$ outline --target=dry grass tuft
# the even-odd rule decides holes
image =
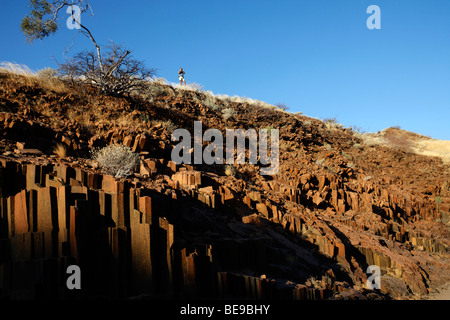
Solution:
[[[62,144],[58,144],[54,147],[53,152],[55,154],[60,158],[63,159],[67,158],[67,151],[66,147]]]
[[[0,65],[0,73],[5,73],[9,75],[16,76],[21,76],[16,78],[24,85],[27,86],[37,86],[47,90],[52,91],[58,93],[64,93],[68,92],[68,89],[62,80],[61,80],[55,76],[55,72],[51,77],[50,70],[52,69],[48,68],[44,69],[37,72],[33,72],[28,66],[15,63],[11,62],[2,62]]]

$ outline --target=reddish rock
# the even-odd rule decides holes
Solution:
[[[324,176],[319,176],[318,179],[319,182],[318,187],[318,191],[321,192],[322,192],[322,191],[325,186],[326,181],[326,177]]]
[[[316,192],[313,197],[312,199],[313,203],[314,203],[318,206],[320,206],[324,201],[325,200],[321,198],[320,193]]]
[[[13,150],[18,154],[25,155],[34,155],[38,156],[43,155],[43,152],[37,149],[17,149]]]
[[[265,204],[261,203],[257,203],[256,206],[256,210],[266,218],[269,218],[269,210]]]
[[[128,135],[124,138],[123,143],[123,145],[127,146],[127,147],[131,148],[133,144],[133,136],[129,135]]]
[[[208,186],[206,187],[200,188],[199,187],[198,192],[207,194],[211,195],[214,194],[214,190],[212,186]]]
[[[14,224],[15,222],[14,230],[15,235],[25,234],[29,231],[28,218],[27,205],[26,200],[27,198],[27,194],[26,190],[24,190],[18,194],[14,198]]]
[[[186,171],[182,172],[178,172],[173,175],[172,176],[172,180],[177,181],[181,184],[181,186],[187,187],[191,187],[196,188],[201,185],[201,172],[195,171]]]

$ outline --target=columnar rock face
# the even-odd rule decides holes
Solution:
[[[421,294],[426,293],[428,274],[404,254],[396,244],[411,244],[429,252],[446,252],[445,245],[405,227],[409,219],[437,217],[435,210],[422,204],[411,203],[379,189],[368,193],[371,187],[361,186],[362,196],[340,187],[342,183],[311,175],[303,178],[294,186],[275,180],[267,185],[267,189],[279,191],[291,205],[291,210],[286,212],[270,202],[258,191],[249,192],[240,203],[231,189],[224,185],[202,187],[201,172],[185,170],[176,171],[169,182],[175,193],[168,195],[145,188],[129,180],[118,181],[112,177],[65,166],[24,164],[2,160],[0,171],[1,177],[9,176],[10,180],[3,179],[0,184],[0,294],[2,298],[66,298],[101,297],[126,298],[140,295],[174,297],[214,297],[314,299],[325,299],[333,293],[349,289],[335,278],[334,273],[347,273],[350,281],[363,286],[367,278],[365,271],[368,265],[378,265],[386,276],[394,276],[405,281],[412,291]],[[310,267],[316,264],[324,270],[320,284],[280,284],[279,280],[241,274],[237,271],[249,268],[262,275],[286,263],[290,253],[278,241],[290,234],[305,242],[299,248],[292,247],[294,257],[302,257]],[[242,216],[242,222],[227,222],[235,236],[217,239],[213,236],[187,243],[191,232],[197,233],[215,222],[205,214],[208,210],[216,215],[230,210]],[[337,217],[344,233],[346,227],[362,230],[356,241],[333,229],[326,219],[319,219],[314,212],[298,204],[330,208],[329,214],[334,217],[339,214],[339,202],[347,214]],[[67,290],[65,269],[72,263],[81,267],[83,289],[79,292]],[[286,235],[274,236],[273,230],[266,236],[246,237],[254,225],[259,225],[264,221],[271,221],[286,231]],[[373,213],[375,205],[379,214],[393,216],[392,222],[348,220],[347,216],[364,208],[365,212]],[[373,233],[393,241],[382,246],[363,236],[368,224],[376,223]],[[198,221],[195,212],[190,209],[192,198],[205,205],[204,222]],[[313,245],[322,256],[318,258],[301,250]],[[177,190],[183,190],[191,200],[187,200],[176,194]],[[305,264],[296,271],[301,274]]]
[[[237,264],[241,266],[256,264],[257,268],[263,270],[268,267],[267,246],[262,240],[246,242],[236,247],[240,240],[219,241],[212,245],[182,245],[184,240],[177,244],[174,229],[182,223],[177,214],[182,211],[181,205],[172,199],[151,195],[149,191],[142,188],[136,188],[130,182],[116,180],[110,176],[93,174],[63,166],[45,166],[4,162],[0,168],[2,172],[8,168],[15,168],[15,173],[8,172],[15,181],[22,181],[16,188],[24,190],[17,193],[5,180],[1,181],[0,259],[0,293],[2,298],[62,298],[106,297],[121,298],[141,295],[178,297],[227,296],[234,293],[225,279],[241,279],[243,292],[235,292],[236,296],[263,298],[261,279],[230,274],[226,272],[219,273],[218,260],[225,269]],[[193,195],[210,207],[223,206],[234,197],[232,192],[224,185],[217,192],[211,187],[191,191]],[[78,292],[67,290],[65,270],[72,264],[80,266],[82,273],[82,290]],[[298,298],[323,298],[323,294],[311,295],[306,287],[305,293]],[[235,261],[235,254],[245,256],[246,260]],[[200,183],[199,173],[193,173],[194,181]],[[275,283],[270,283],[271,291],[277,291]],[[244,252],[252,252],[251,256]],[[289,288],[294,292],[297,288]],[[291,298],[297,297],[292,293]]]
[[[126,183],[114,180],[111,176],[91,175],[78,169],[70,170],[66,167],[46,167],[48,173],[41,177],[42,167],[34,165],[14,165],[10,163],[3,163],[0,170],[12,166],[17,169],[13,175],[15,181],[20,181],[23,175],[22,190],[16,194],[11,194],[7,181],[1,183],[2,196],[0,204],[1,217],[0,222],[1,254],[0,293],[3,298],[26,297],[30,298],[45,297],[67,298],[74,294],[66,289],[64,272],[69,264],[77,264],[81,267],[83,285],[87,290],[82,294],[88,296],[101,296],[124,297],[142,294],[152,294],[168,292],[173,289],[173,280],[172,263],[174,234],[173,225],[162,216],[164,209],[172,205],[164,205],[164,199],[153,201],[152,197]],[[55,271],[55,277],[51,279],[51,287],[47,286],[47,278]]]

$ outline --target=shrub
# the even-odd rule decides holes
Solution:
[[[111,175],[117,178],[124,178],[134,173],[134,168],[138,165],[139,161],[139,155],[133,152],[129,147],[122,145],[111,145],[106,147],[92,151],[92,158],[98,162],[100,167],[104,173]]]
[[[286,104],[282,103],[277,103],[279,104],[274,105],[283,111],[285,111],[289,110],[289,108]]]
[[[362,134],[364,134],[368,132],[366,131],[360,127],[356,126],[352,125],[354,126],[352,126],[349,128],[353,131],[351,132]]]
[[[236,174],[236,170],[237,171],[235,167],[233,165],[229,164],[226,164],[224,168],[224,172],[226,176],[233,176],[233,178]]]
[[[51,68],[47,67],[47,68],[42,69],[37,72],[37,76],[42,79],[52,79],[56,77],[57,75],[57,71]]]
[[[170,120],[166,120],[168,121],[160,121],[160,122],[164,128],[165,128],[171,133],[178,128],[177,127],[177,126]]]
[[[347,162],[347,167],[350,168],[355,168],[356,166],[353,162],[349,162],[348,164]]]
[[[231,108],[227,108],[222,110],[222,115],[225,120],[227,120],[233,117],[237,114],[237,112]]]
[[[333,118],[325,118],[324,117],[323,122],[331,124],[337,124],[337,120],[334,116]]]
[[[220,107],[216,102],[216,98],[215,98],[211,95],[207,94],[203,102],[207,107],[215,111],[219,109],[220,109]]]

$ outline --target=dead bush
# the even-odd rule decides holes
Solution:
[[[111,175],[117,178],[125,178],[130,175],[134,173],[134,170],[139,163],[139,155],[133,152],[129,147],[122,145],[112,145],[99,149],[91,151],[93,160],[97,161],[100,167],[104,173]]]

